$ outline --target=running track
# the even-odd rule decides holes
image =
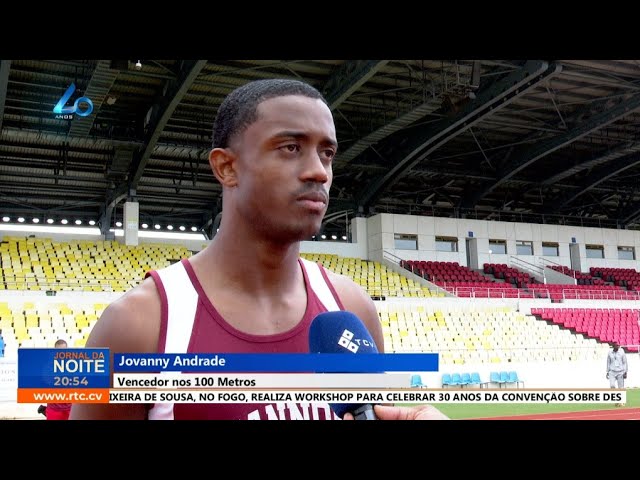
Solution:
[[[576,412],[564,412],[544,414],[522,415],[497,417],[483,418],[479,418],[476,420],[640,420],[640,408],[614,408],[616,409],[584,411]]]

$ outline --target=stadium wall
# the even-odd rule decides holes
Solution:
[[[587,273],[590,267],[612,267],[640,269],[637,252],[640,248],[640,231],[630,230],[567,226],[434,217],[427,217],[393,214],[378,214],[367,219],[369,259],[380,261],[385,250],[401,258],[410,260],[454,261],[467,266],[466,239],[472,237],[477,239],[478,251],[478,264],[480,269],[484,263],[509,263],[510,256],[516,256],[520,259],[538,265],[541,258],[566,266],[571,266],[569,246],[575,241],[579,246],[581,270]],[[396,249],[394,234],[417,235],[417,250]],[[436,246],[436,237],[451,237],[457,239],[458,252],[439,251]],[[516,255],[516,241],[528,241],[533,243],[533,255]],[[490,253],[489,239],[506,241],[507,254]],[[636,260],[623,260],[618,258],[618,246],[635,248]],[[587,258],[586,245],[602,245],[605,258]],[[558,256],[542,256],[542,242],[558,243]]]
[[[105,240],[101,234],[88,233],[94,231],[99,231],[95,228],[86,228],[68,227],[70,228],[74,228],[73,233],[62,233],[44,232],[41,230],[37,229],[25,231],[18,231],[4,230],[4,226],[0,225],[0,239],[4,239],[6,237],[23,237],[46,238],[59,242],[86,241],[91,241],[95,242]],[[81,229],[82,233],[78,233]]]
[[[301,241],[301,253],[315,253],[332,254],[347,257],[368,259],[366,227],[366,218],[354,218],[352,222],[352,231],[356,232],[352,238],[352,242],[336,241]],[[23,237],[48,238],[58,242],[91,241],[95,242],[105,240],[101,234],[90,233],[98,230],[95,228],[87,228],[69,227],[74,233],[59,233],[43,232],[41,228],[36,227],[26,231],[18,231],[4,230],[0,223],[0,242],[5,236],[16,237]],[[203,235],[201,239],[155,238],[139,237],[139,244],[166,244],[183,246],[192,251],[200,251],[210,243]],[[116,230],[116,239],[119,243],[124,244],[124,238],[121,230]],[[140,231],[140,234],[152,234],[156,235],[160,232]]]
[[[342,242],[319,242],[306,241],[301,242],[300,251],[302,253],[312,253],[333,254],[345,257],[365,259],[367,258],[366,251],[366,244],[358,244]]]
[[[640,231],[521,223],[390,214],[379,214],[368,218],[353,218],[350,225],[351,242],[333,241],[310,241],[301,243],[301,252],[306,253],[326,253],[382,262],[384,250],[404,259],[458,262],[462,265],[467,265],[466,239],[472,234],[477,241],[478,265],[480,269],[484,263],[509,263],[512,256],[539,266],[541,258],[566,266],[571,266],[569,248],[574,239],[579,246],[581,271],[587,272],[590,267],[614,267],[640,270],[640,260],[618,259],[618,247],[634,247],[637,259],[640,246]],[[21,232],[3,230],[7,227],[0,224],[0,238],[7,236],[32,236],[60,241],[88,240],[97,241],[104,239],[98,234],[56,233],[44,233],[35,225],[32,230]],[[206,239],[139,238],[141,244],[166,244],[183,245],[193,251],[199,251],[209,243]],[[396,249],[394,237],[397,234],[417,235],[417,250]],[[436,237],[448,237],[457,239],[457,252],[440,251],[436,245]],[[534,255],[516,255],[516,241],[532,241]],[[507,254],[490,253],[489,239],[506,241]],[[558,256],[542,256],[542,242],[558,243]],[[587,258],[587,245],[599,245],[603,247],[604,258]],[[122,230],[116,232],[116,240],[123,243]],[[96,231],[95,227],[78,229],[87,232]],[[152,234],[163,235],[159,232],[143,232]]]

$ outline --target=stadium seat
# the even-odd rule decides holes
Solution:
[[[442,387],[449,386],[453,386],[451,374],[446,373],[442,375]]]
[[[508,383],[512,383],[519,387],[521,383],[523,388],[524,388],[524,382],[519,379],[516,371],[511,371],[509,372],[508,373]]]
[[[423,382],[420,374],[413,374],[411,377],[411,387],[418,388],[425,388],[426,386]]]
[[[472,385],[477,385],[481,386],[482,384],[482,382],[480,376],[478,372],[472,372],[469,384]]]
[[[8,284],[8,289],[26,290],[67,291],[124,291],[141,282],[146,271],[167,266],[181,258],[187,258],[192,254],[186,247],[165,244],[128,246],[115,242],[87,241],[56,242],[46,238],[25,241],[24,237],[13,237],[5,236],[0,247],[0,254],[3,258],[0,270],[0,285]]]
[[[491,372],[490,373],[490,383],[494,383],[498,384],[499,387],[502,387],[504,385],[504,381],[501,378],[501,376],[499,372],[493,371]]]

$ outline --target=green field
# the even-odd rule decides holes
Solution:
[[[434,405],[451,419],[465,419],[537,414],[612,409],[620,409],[613,404],[596,404],[592,403],[588,404],[464,404],[436,403]],[[627,389],[627,396],[626,407],[640,407],[640,389]],[[480,392],[487,392],[487,389]]]

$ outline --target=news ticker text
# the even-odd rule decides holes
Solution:
[[[514,389],[436,390],[416,389],[272,389],[152,389],[141,390],[123,389],[98,389],[90,391],[84,389],[76,391],[65,389],[18,389],[18,402],[23,403],[43,403],[47,402],[64,403],[122,403],[126,404],[145,403],[214,403],[218,404],[253,403],[392,403],[427,404],[451,403],[464,404],[543,404],[626,403],[626,391],[610,389],[604,390],[536,390]]]

